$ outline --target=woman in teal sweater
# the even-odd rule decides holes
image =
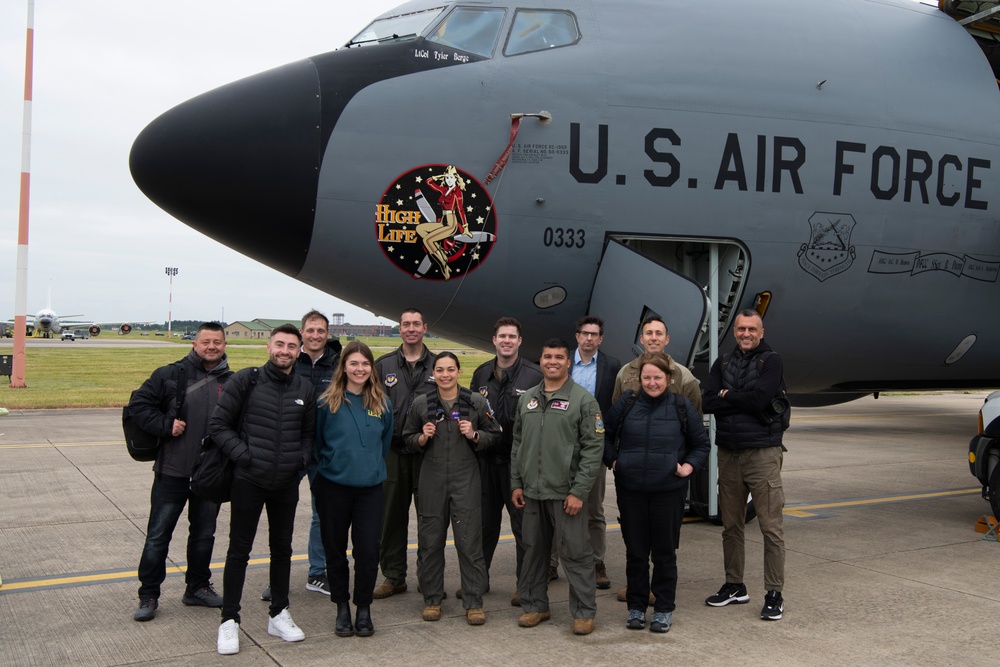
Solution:
[[[386,477],[385,456],[389,449],[393,430],[392,408],[377,377],[372,353],[366,344],[353,340],[345,348],[328,389],[320,396],[316,420],[317,430],[314,451],[319,470],[312,483],[326,556],[331,600],[338,608],[335,632],[338,636],[370,636],[375,632],[370,612],[377,575],[383,505],[382,483]],[[353,596],[357,611],[353,624],[349,601],[349,568],[346,553],[350,527],[355,576]]]

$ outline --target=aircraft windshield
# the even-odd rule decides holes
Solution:
[[[504,15],[503,9],[472,8],[458,8],[449,15],[428,38],[429,41],[486,57],[492,56]]]
[[[566,11],[517,10],[505,50],[505,55],[510,56],[575,44],[581,38],[575,16]]]
[[[347,44],[350,46],[364,46],[394,39],[419,35],[433,22],[439,17],[445,7],[437,7],[421,11],[377,20],[372,23]]]

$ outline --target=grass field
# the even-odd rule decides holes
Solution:
[[[190,348],[186,345],[148,348],[60,347],[29,347],[26,352],[26,388],[11,389],[5,375],[0,382],[0,406],[11,410],[22,409],[77,408],[90,407],[119,407],[126,403],[131,392],[140,386],[155,368],[183,358]],[[462,369],[461,384],[467,386],[476,367],[494,356],[468,347],[438,338],[427,338],[426,342],[433,351],[452,350],[460,357]],[[230,367],[235,370],[262,364],[267,360],[265,345],[228,345],[227,351]],[[402,344],[399,338],[372,338],[362,340],[371,347],[376,358]]]

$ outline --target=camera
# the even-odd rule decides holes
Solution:
[[[772,398],[768,405],[760,415],[760,420],[766,424],[780,423],[783,431],[790,426],[790,417],[791,407],[790,402],[786,394],[782,390],[782,393]]]

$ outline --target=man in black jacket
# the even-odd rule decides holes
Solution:
[[[402,343],[399,349],[384,355],[376,360],[376,371],[393,408],[393,434],[390,451],[386,457],[387,478],[384,483],[384,508],[380,552],[380,566],[384,579],[373,591],[375,600],[406,592],[408,526],[411,496],[419,514],[419,492],[418,485],[423,453],[408,452],[402,437],[402,430],[408,410],[415,396],[435,390],[432,372],[436,356],[422,343],[428,328],[421,312],[413,307],[402,311],[399,326]]]
[[[482,485],[483,552],[488,572],[499,540],[503,509],[506,507],[516,545],[516,573],[520,575],[524,556],[521,529],[523,511],[515,508],[511,499],[510,474],[513,428],[519,396],[527,390],[538,385],[544,379],[537,363],[521,358],[518,351],[522,341],[519,321],[512,317],[502,317],[495,324],[493,340],[497,356],[474,370],[470,388],[486,397],[494,411],[494,415],[502,430],[500,442],[480,456],[480,470]],[[521,603],[516,590],[511,601],[514,606]]]
[[[267,633],[289,641],[302,641],[305,635],[295,624],[287,609],[294,520],[299,497],[299,482],[311,459],[315,428],[316,401],[313,385],[293,372],[301,344],[301,334],[293,325],[283,325],[273,329],[267,346],[269,361],[260,368],[240,370],[227,385],[208,426],[212,438],[236,464],[231,496],[230,541],[225,564],[222,615],[217,647],[220,654],[233,654],[239,651],[240,604],[248,561],[262,510],[266,507],[269,527],[271,601]]]
[[[312,309],[302,317],[300,331],[302,338],[302,345],[295,367],[295,374],[313,384],[317,400],[328,387],[338,362],[342,346],[338,339],[329,340],[329,319],[318,310]],[[306,586],[307,590],[330,595],[326,571],[326,559],[322,541],[318,514],[313,498],[312,503],[312,516],[307,549],[309,564]],[[311,463],[308,469],[310,484],[316,475],[315,464]],[[261,599],[268,601],[272,598],[269,586],[261,593]]]
[[[148,621],[155,617],[161,585],[165,578],[165,563],[172,534],[185,505],[188,509],[189,531],[187,547],[186,591],[182,600],[183,604],[222,607],[222,599],[212,587],[210,567],[219,505],[202,499],[189,491],[191,470],[199,452],[201,440],[207,432],[209,417],[216,404],[224,383],[231,375],[225,352],[226,344],[224,330],[218,323],[203,323],[198,330],[190,352],[185,359],[157,369],[135,394],[134,417],[143,430],[169,439],[160,450],[153,467],[154,473],[146,538],[138,569],[139,587],[139,606],[134,615],[135,621]],[[184,383],[182,404],[178,411],[177,401],[179,380]]]
[[[574,381],[586,388],[597,399],[602,414],[607,415],[610,411],[616,378],[622,363],[616,358],[598,350],[603,340],[604,320],[592,314],[579,319],[576,324],[576,339],[578,346],[575,352],[571,372]],[[602,462],[595,484],[587,500],[589,536],[594,553],[596,584],[597,589],[608,589],[611,585],[604,562],[606,550],[606,522],[604,507],[607,468]]]
[[[737,346],[733,353],[722,356],[713,363],[703,396],[703,410],[716,416],[719,475],[719,502],[723,528],[723,542],[726,582],[717,593],[706,600],[707,605],[719,607],[732,603],[743,604],[750,601],[744,581],[744,529],[747,495],[752,495],[764,544],[765,602],[760,615],[763,620],[779,620],[783,613],[782,589],[784,577],[785,550],[782,524],[784,501],[781,473],[783,457],[782,436],[783,430],[779,419],[771,419],[767,412],[772,400],[779,395],[783,382],[783,366],[780,358],[763,339],[764,329],[760,316],[753,310],[744,310],[736,317],[734,328]]]

